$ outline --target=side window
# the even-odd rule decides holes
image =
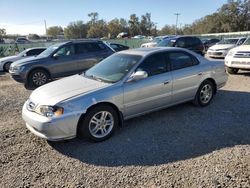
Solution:
[[[96,52],[101,51],[105,49],[105,45],[104,47],[101,43],[86,43],[86,47],[87,51],[92,52]]]
[[[138,71],[140,70],[145,71],[147,72],[148,76],[152,76],[166,72],[167,72],[166,56],[165,53],[157,53],[159,54],[154,54],[148,57],[138,66],[136,70]]]
[[[75,45],[76,49],[76,54],[82,54],[88,52],[88,51],[86,47],[85,43],[79,43]]]
[[[25,54],[28,56],[33,56],[38,55],[43,51],[45,50],[42,49],[34,49],[29,51]]]
[[[178,39],[177,39],[176,43],[176,47],[181,47],[182,48],[186,47],[185,40],[184,38],[180,38]]]
[[[168,56],[172,67],[172,70],[176,70],[188,67],[199,64],[198,60],[194,57],[193,56],[188,54],[184,52],[170,52]]]
[[[244,38],[242,39],[240,39],[238,43],[238,45],[242,45],[246,39]]]
[[[56,55],[60,57],[65,57],[70,56],[75,54],[75,50],[73,45],[68,45],[66,46],[65,46],[59,49],[54,55]]]

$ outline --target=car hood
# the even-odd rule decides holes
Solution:
[[[217,44],[215,45],[214,45],[208,49],[212,50],[225,49],[236,47],[235,46],[237,45],[233,44]]]
[[[236,52],[237,51],[245,51],[250,52],[250,45],[242,45],[237,47],[236,47],[232,49],[232,50]]]
[[[98,81],[86,78],[81,75],[76,75],[68,77],[59,80],[52,82],[40,87],[33,91],[30,97],[30,100],[37,105],[54,105],[60,102],[73,97],[95,91],[99,89],[105,88],[111,84]]]
[[[44,59],[44,57],[32,56],[33,57],[29,57],[22,59],[19,60],[14,62],[13,64],[12,62],[12,66],[18,66],[16,65],[20,66],[24,65],[28,63],[34,63],[43,59]]]
[[[14,61],[19,57],[17,56],[7,56],[9,57],[0,58],[0,62],[13,61]]]

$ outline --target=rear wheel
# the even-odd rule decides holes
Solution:
[[[239,70],[238,68],[233,68],[227,67],[227,72],[230,74],[237,74]]]
[[[12,62],[8,62],[4,64],[3,68],[5,72],[9,72],[9,69]]]
[[[95,107],[94,107],[89,111],[85,115],[81,120],[78,126],[78,131],[79,135],[89,140],[94,142],[98,142],[103,141],[111,137],[115,130],[118,125],[118,117],[117,113],[111,106],[107,105],[100,105]]]
[[[46,70],[41,69],[38,69],[34,70],[29,74],[28,79],[28,86],[31,87],[38,87],[45,84],[49,81],[49,75]]]
[[[207,106],[212,100],[215,93],[215,87],[214,83],[208,80],[205,80],[200,86],[196,94],[195,98],[193,102],[196,106]]]

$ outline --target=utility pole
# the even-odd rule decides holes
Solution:
[[[175,35],[177,35],[177,31],[178,23],[178,17],[180,14],[181,13],[176,13],[173,15],[176,15],[176,24],[175,31]]]
[[[48,39],[47,32],[47,27],[46,20],[44,20],[45,27],[45,31],[46,39]]]

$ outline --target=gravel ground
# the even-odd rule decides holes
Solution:
[[[219,90],[213,102],[208,107],[202,108],[195,107],[189,103],[183,104],[127,121],[124,126],[110,139],[104,142],[95,144],[76,139],[62,142],[48,142],[35,136],[26,129],[21,118],[21,109],[24,102],[32,92],[24,89],[22,85],[11,80],[8,75],[0,75],[0,173],[0,188],[19,187],[205,187],[250,187],[250,73],[242,72],[237,75],[230,75],[226,86]]]

